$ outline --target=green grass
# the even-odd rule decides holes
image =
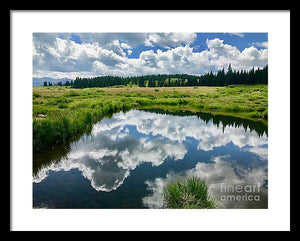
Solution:
[[[217,87],[174,87],[148,88],[142,88],[134,86],[130,86],[117,88],[99,88],[73,89],[69,87],[59,87],[55,86],[47,87],[33,87],[33,148],[35,152],[46,150],[57,144],[61,144],[75,135],[82,134],[90,131],[91,125],[105,116],[110,115],[121,110],[128,110],[134,108],[142,109],[155,107],[164,110],[185,110],[195,112],[203,112],[241,117],[253,120],[260,120],[267,124],[268,112],[268,89],[267,85],[252,85],[246,86]]]
[[[177,209],[211,209],[216,208],[215,202],[209,197],[208,188],[205,182],[200,179],[196,177],[191,177],[184,181],[178,181],[172,182],[168,184],[164,191],[164,208]]]

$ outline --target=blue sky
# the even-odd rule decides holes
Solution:
[[[225,69],[230,62],[234,69],[245,69],[263,67],[268,63],[268,33],[190,33],[182,32],[180,33],[33,33],[33,77],[42,77],[61,78],[63,77],[74,78],[78,76],[113,75],[126,76],[152,74],[167,74],[182,73],[199,75],[210,71],[214,72],[224,67]]]
[[[196,39],[194,41],[191,45],[191,47],[194,47],[194,52],[199,52],[203,51],[207,49],[206,41],[207,39],[211,39],[218,38],[224,40],[224,44],[229,44],[235,46],[241,51],[255,44],[252,43],[264,42],[268,42],[268,37],[267,33],[247,33],[241,34],[244,36],[242,37],[234,34],[224,33],[196,33],[197,35]],[[156,51],[158,49],[167,50],[167,49],[158,45],[156,45],[152,47],[144,46],[146,45],[142,44],[137,47],[138,48],[133,49],[133,53],[128,57],[131,58],[138,58],[140,53],[147,50],[151,50],[151,49]],[[257,49],[261,49],[264,47],[258,46],[256,46]],[[77,37],[79,36],[74,35],[74,40],[79,38]]]

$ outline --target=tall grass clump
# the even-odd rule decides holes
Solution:
[[[164,208],[177,209],[211,209],[216,208],[215,202],[209,197],[208,188],[205,182],[200,179],[196,177],[191,177],[184,181],[177,181],[169,183],[165,189],[164,194]]]

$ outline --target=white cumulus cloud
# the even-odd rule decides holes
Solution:
[[[223,40],[218,38],[210,39],[206,40],[207,49],[197,52],[191,45],[196,37],[196,33],[162,33],[128,34],[78,34],[82,41],[82,43],[73,41],[70,34],[47,34],[37,33],[33,35],[33,77],[51,77],[62,76],[72,78],[76,76],[112,75],[127,76],[153,74],[173,74],[180,73],[200,75],[212,71],[214,72],[222,68],[227,68],[230,62],[233,69],[249,69],[253,67],[264,67],[268,62],[268,50],[266,41],[263,44],[264,48],[256,49],[257,43],[240,51],[236,46],[225,44]],[[132,53],[134,48],[142,44],[163,46],[168,49],[146,50],[140,52],[139,56],[135,58],[128,58]],[[44,74],[48,76],[41,76]]]

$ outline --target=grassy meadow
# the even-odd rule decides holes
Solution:
[[[57,144],[61,144],[73,137],[90,131],[93,123],[120,110],[125,111],[134,108],[140,109],[155,108],[171,110],[188,110],[194,112],[205,112],[223,114],[255,120],[260,120],[267,124],[268,114],[268,85],[233,85],[224,87],[173,87],[145,88],[134,86],[120,86],[101,88],[94,88],[76,89],[64,86],[33,87],[33,148],[34,152],[44,151]]]

